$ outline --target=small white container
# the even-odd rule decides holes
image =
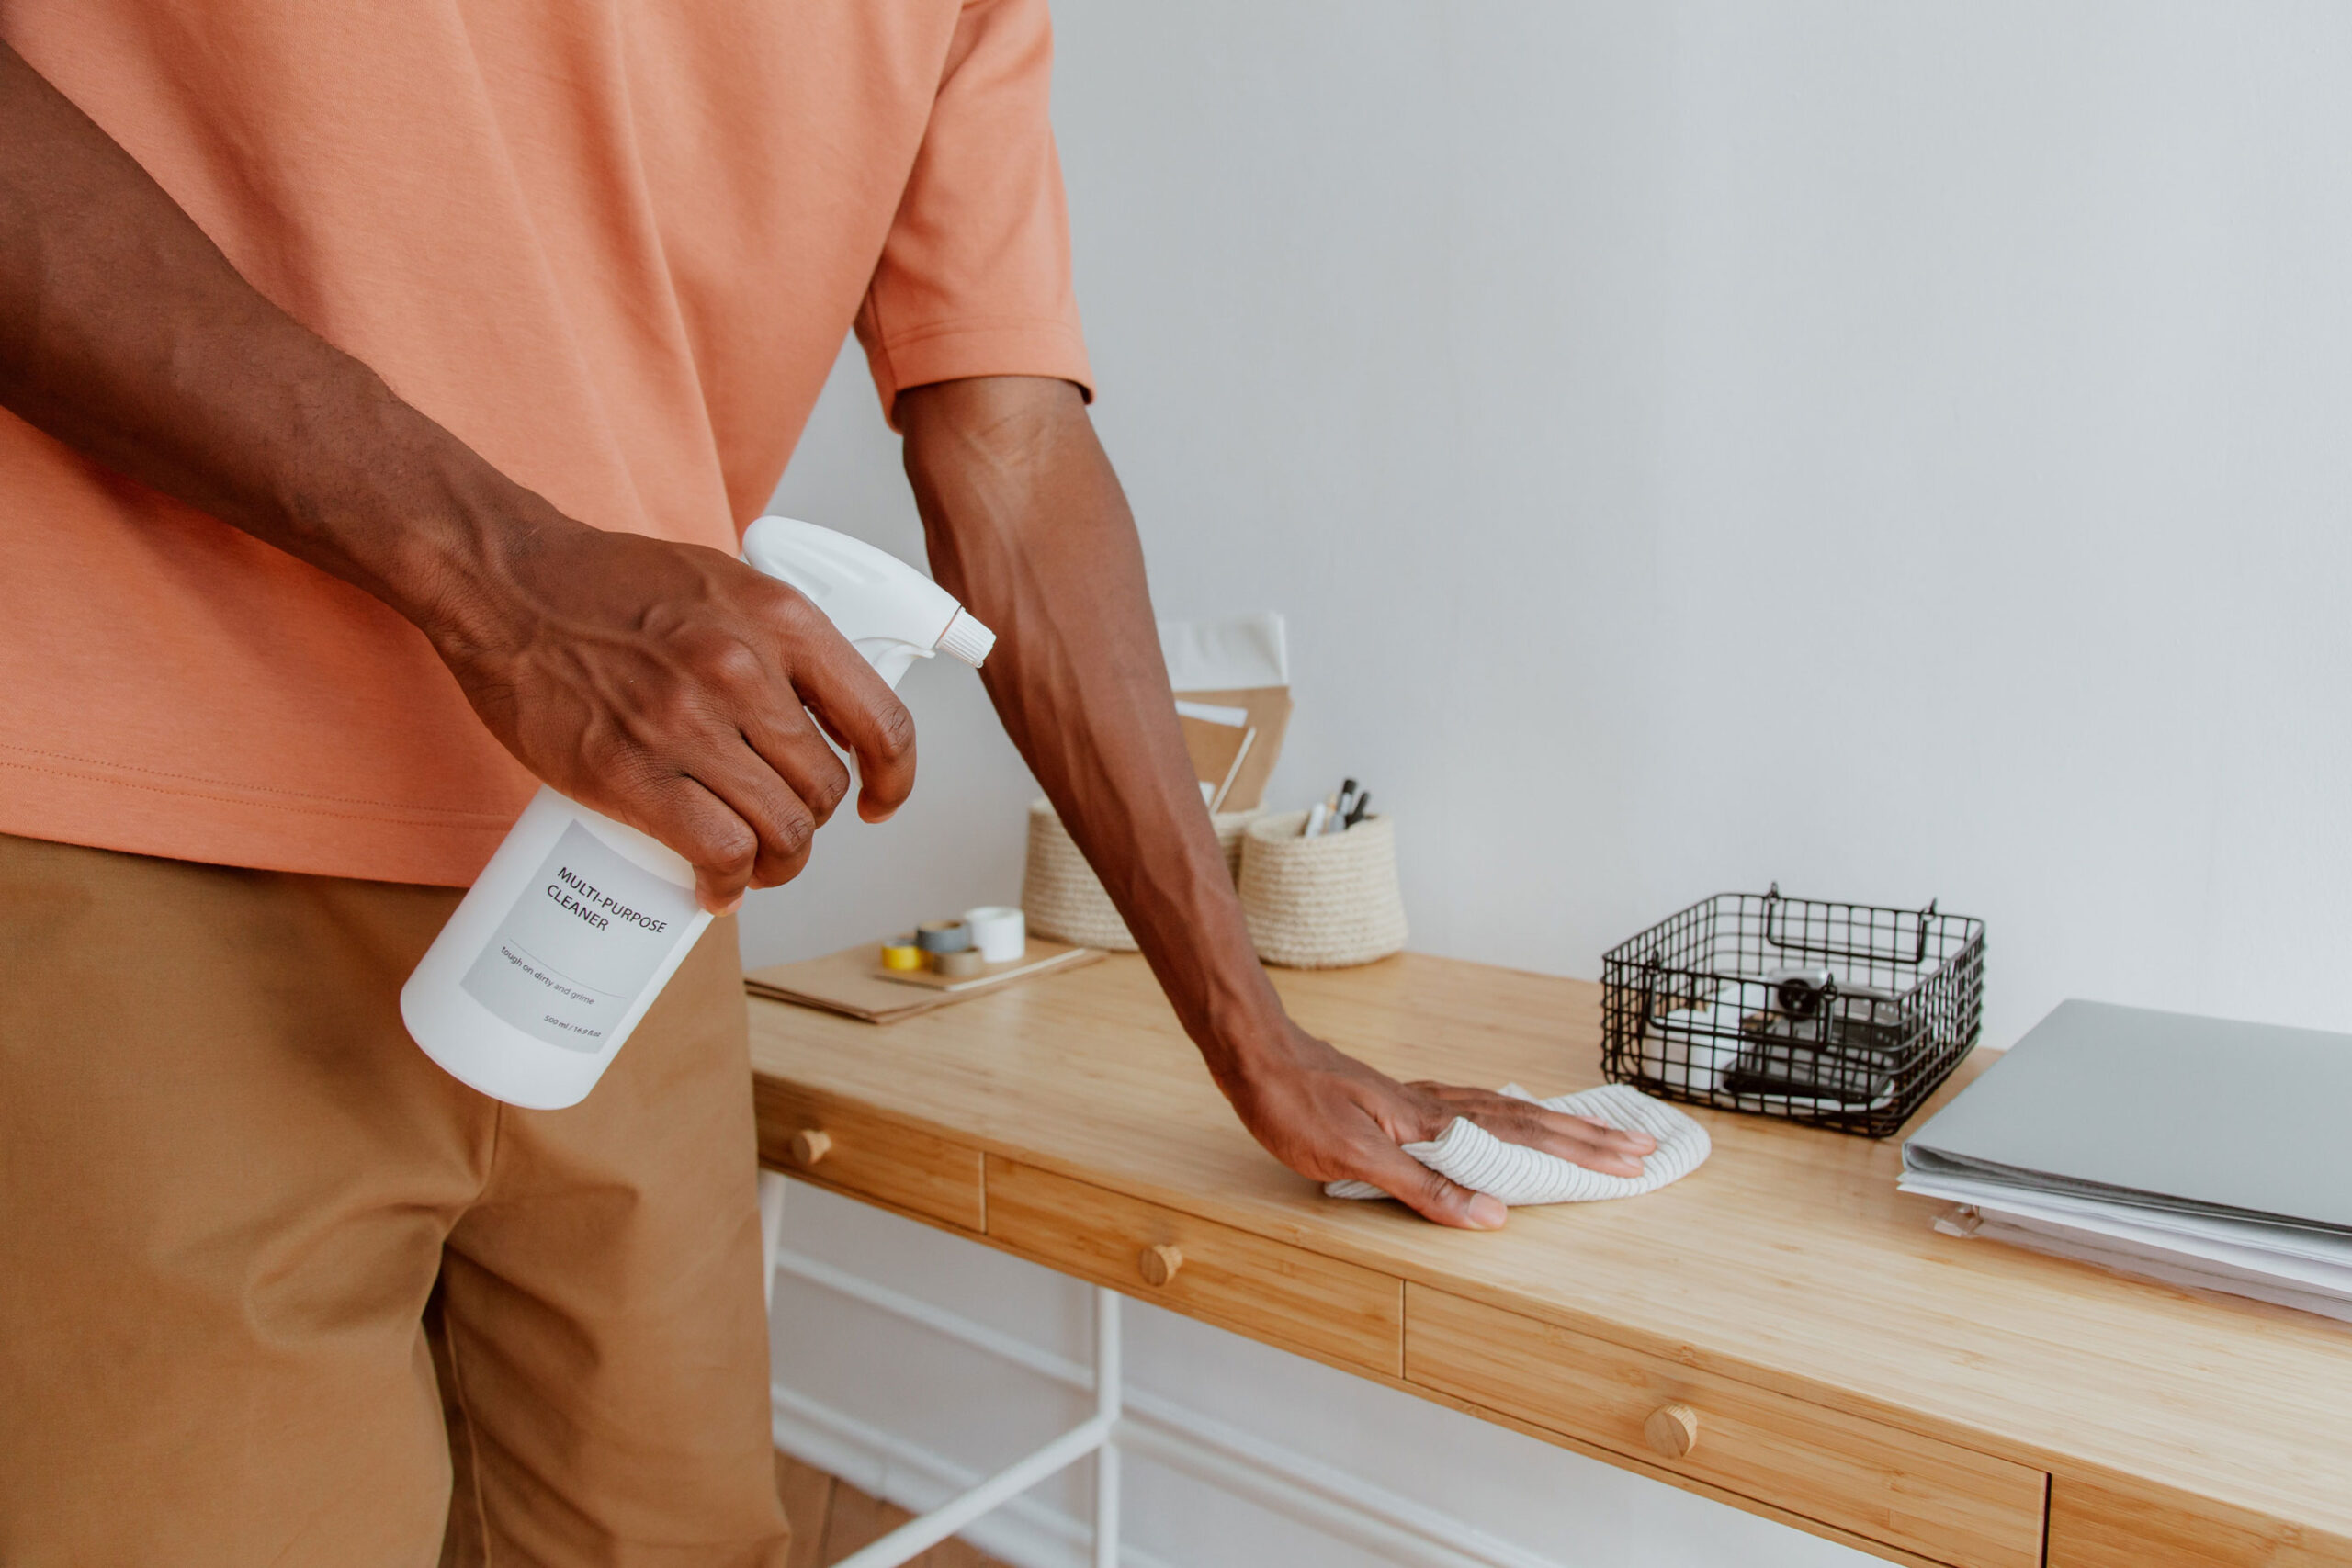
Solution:
[[[1018,962],[1025,954],[1025,919],[1023,910],[1010,907],[982,907],[966,911],[962,919],[971,934],[971,942],[986,964]]]

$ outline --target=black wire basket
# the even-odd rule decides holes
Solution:
[[[1608,1077],[1664,1098],[1804,1122],[1869,1137],[1888,1137],[1903,1125],[1975,1044],[1981,1029],[1985,942],[1982,920],[1940,913],[1934,904],[1912,910],[1785,897],[1775,884],[1765,895],[1724,893],[1693,905],[1610,951],[1604,957],[1604,1070]]]

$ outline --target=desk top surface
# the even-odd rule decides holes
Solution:
[[[884,1027],[770,1001],[752,1003],[754,1070],[1019,1161],[1660,1355],[2046,1468],[2139,1478],[2340,1532],[2352,1526],[2352,1327],[2258,1303],[2193,1294],[1984,1241],[1943,1237],[1930,1228],[1942,1205],[1898,1193],[1899,1140],[1880,1142],[1695,1107],[1714,1140],[1711,1161],[1680,1183],[1639,1200],[1517,1210],[1502,1233],[1457,1233],[1422,1222],[1397,1204],[1331,1201],[1261,1151],[1225,1105],[1140,960],[1125,956]],[[1546,1096],[1600,1083],[1600,987],[1589,984],[1408,953],[1359,970],[1272,973],[1299,1022],[1392,1075],[1495,1086],[1514,1079]]]

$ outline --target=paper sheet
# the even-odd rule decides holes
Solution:
[[[1286,625],[1280,613],[1262,612],[1216,620],[1171,620],[1159,622],[1158,628],[1172,689],[1179,693],[1288,686]]]

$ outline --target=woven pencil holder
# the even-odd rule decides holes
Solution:
[[[1134,952],[1138,946],[1094,873],[1046,800],[1039,799],[1031,807],[1022,907],[1028,929],[1035,933],[1080,945],[1118,952]],[[1245,829],[1261,812],[1221,813],[1212,818],[1229,874],[1238,877]]]
[[[1267,963],[1298,968],[1337,968],[1369,963],[1402,950],[1407,941],[1407,926],[1396,866],[1394,824],[1388,817],[1368,817],[1344,832],[1302,839],[1305,813],[1289,813],[1260,816],[1246,830],[1238,885],[1248,927],[1260,957]]]

